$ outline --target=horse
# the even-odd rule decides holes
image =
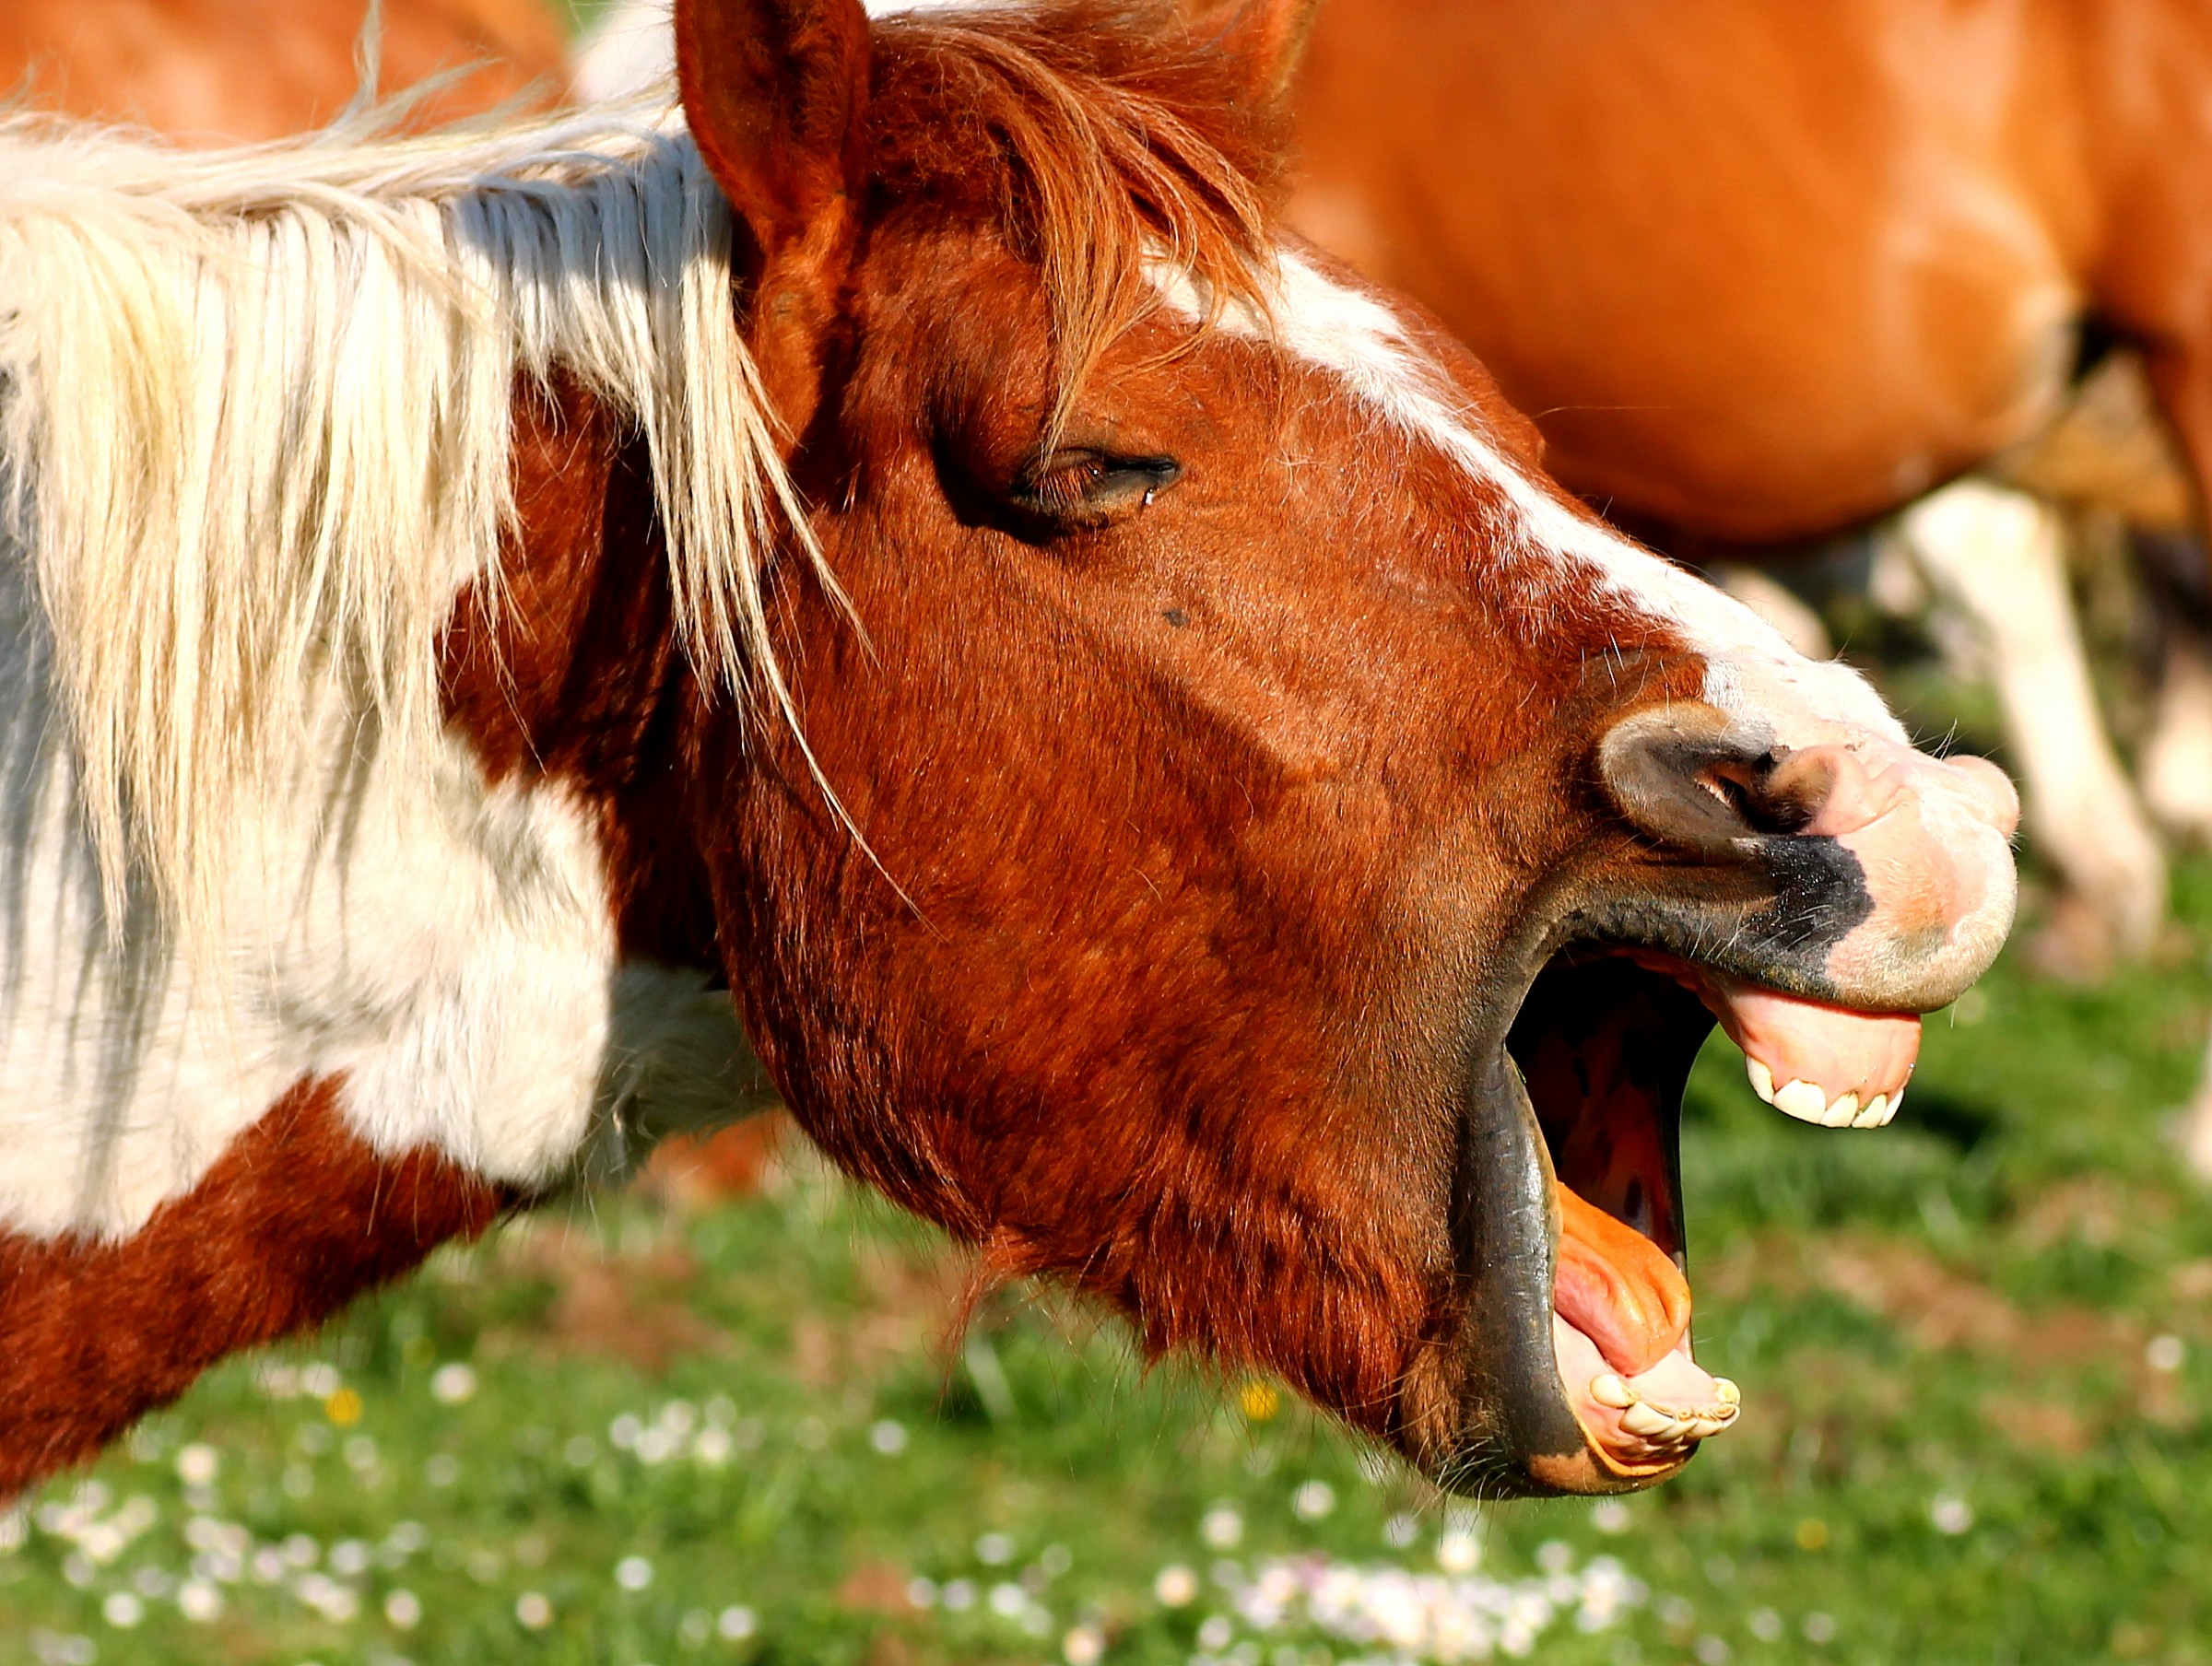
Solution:
[[[1509,398],[1535,415],[1559,476],[1667,548],[1691,557],[1815,540],[1904,510],[1896,528],[1938,592],[1988,637],[2033,834],[2124,953],[2147,944],[2164,909],[2163,860],[2099,720],[2064,581],[2058,523],[2047,505],[2004,485],[2002,462],[2062,411],[2075,366],[2109,340],[2137,346],[2197,487],[2212,464],[2212,325],[2198,275],[2212,257],[2212,204],[2206,195],[2212,40],[2181,0],[2019,0],[1960,8],[1859,0],[1811,11],[1711,0],[1645,16],[1587,0],[1441,7],[1409,0],[1348,0],[1321,15],[1298,100],[1307,177],[1293,220],[1331,249],[1425,303],[1491,365]],[[2212,774],[2204,721],[2176,725],[2149,748],[2163,782]],[[2202,790],[2164,796],[2201,819]],[[1995,459],[1999,476],[1945,484]]]
[[[999,5],[870,22],[855,0],[684,0],[675,14],[680,101],[204,154],[18,116],[0,140],[0,1496],[85,1458],[224,1354],[301,1330],[453,1240],[778,1090],[841,1167],[975,1247],[988,1276],[1057,1278],[1126,1316],[1145,1346],[1269,1371],[1450,1487],[1488,1496],[1629,1490],[1671,1476],[1743,1403],[1694,1359],[1677,1144],[1681,1083],[1715,1021],[1780,1110],[1839,1128],[1887,1122],[1910,1077],[1919,1023],[1986,968],[2011,921],[2016,795],[1992,765],[1923,755],[1854,672],[1802,659],[1743,606],[1608,529],[1541,473],[1534,437],[1471,358],[1415,311],[1292,238],[1280,218],[1300,0],[1256,0],[1206,28],[1148,5]]]
[[[357,98],[363,65],[356,60],[364,16],[358,0],[16,0],[0,13],[0,81],[41,105],[91,118],[145,125],[183,142],[204,145],[266,141],[303,132],[337,117]],[[567,42],[555,13],[540,0],[389,0],[380,7],[368,54],[371,83],[397,92],[443,75],[447,79],[419,90],[408,119],[426,128],[566,84]]]

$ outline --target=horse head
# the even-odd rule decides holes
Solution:
[[[1545,478],[1532,429],[1427,320],[1288,238],[1277,226],[1281,100],[1300,14],[1260,0],[1223,26],[1083,4],[866,19],[857,0],[686,0],[676,16],[688,122],[749,239],[738,308],[805,508],[783,539],[759,627],[788,722],[696,687],[670,728],[689,876],[753,1039],[808,1131],[841,1164],[984,1250],[995,1270],[1067,1279],[1127,1314],[1147,1343],[1272,1370],[1452,1485],[1493,1493],[1617,1490],[1669,1474],[1738,1404],[1690,1359],[1675,1124],[1688,1064],[1717,1015],[1782,1109],[1832,1124],[1886,1121],[1910,1074],[1918,1014],[1951,1001],[1995,955],[2013,911],[2011,788],[1987,765],[1922,756],[1855,673],[1799,659],[1744,609],[1614,534]]]

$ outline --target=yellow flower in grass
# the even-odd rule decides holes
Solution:
[[[327,1419],[334,1425],[343,1427],[353,1425],[359,1421],[363,1411],[363,1401],[359,1392],[351,1388],[341,1388],[324,1400],[324,1406]]]
[[[1241,1407],[1250,1422],[1260,1423],[1267,1421],[1277,1415],[1281,1403],[1279,1392],[1271,1384],[1253,1379],[1243,1385],[1240,1397]]]

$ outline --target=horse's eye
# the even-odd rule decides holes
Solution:
[[[1010,497],[1018,507],[1058,525],[1081,528],[1098,527],[1140,510],[1182,476],[1181,464],[1166,456],[1124,456],[1079,446],[1051,451],[1024,468],[1012,483]]]

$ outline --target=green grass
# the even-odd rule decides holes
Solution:
[[[1119,1328],[1036,1292],[988,1306],[962,1358],[942,1352],[961,1268],[934,1236],[802,1163],[771,1195],[682,1219],[621,1197],[439,1260],[423,1279],[357,1310],[313,1345],[222,1369],[91,1472],[51,1486],[0,1549],[0,1661],[433,1663],[1041,1662],[1096,1638],[1111,1662],[1183,1662],[1199,1654],[1265,1666],[1394,1658],[1302,1624],[1201,1632],[1234,1604],[1216,1579],[1290,1554],[1432,1573],[1441,1543],[1528,1608],[1549,1579],[1560,1610],[1533,1644],[1547,1661],[2212,1661],[2212,1207],[2179,1179],[2161,1124],[2190,1089],[2211,1007],[2212,870],[2183,873],[2183,928],[2163,963],[2090,991],[2036,981],[2007,963],[1958,1013],[1935,1018],[1903,1120],[1881,1133],[1832,1133],[1788,1122],[1751,1099],[1731,1049],[1709,1048],[1693,1082],[1685,1151],[1701,1357],[1744,1384],[1749,1415],[1670,1486],[1610,1508],[1574,1502],[1462,1512],[1263,1386],[1135,1367]],[[1575,1579],[1598,1557],[1618,1558],[1628,1599],[1601,1630],[1575,1624]],[[1195,1600],[1165,1603],[1155,1587],[1171,1568],[1194,1576]]]

